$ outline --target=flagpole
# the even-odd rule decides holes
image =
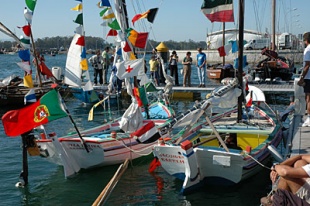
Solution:
[[[31,24],[29,22],[28,25],[31,29],[30,30],[30,36],[32,44],[33,52],[35,60],[35,62],[37,70],[37,75],[39,79],[39,84],[40,88],[42,86],[42,82],[39,68],[37,53],[35,47],[35,45],[32,32]]]
[[[85,141],[82,136],[73,119],[70,113],[65,104],[63,99],[62,98],[58,92],[58,95],[61,100],[62,105],[63,105],[65,110],[68,115],[70,120],[71,120],[71,122],[73,125],[78,135],[81,140],[82,143],[84,147],[88,154],[90,152]]]

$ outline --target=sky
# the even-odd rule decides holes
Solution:
[[[159,8],[155,21],[151,24],[145,20],[138,20],[143,22],[143,26],[139,27],[139,23],[136,23],[134,28],[139,32],[146,31],[150,32],[149,38],[158,41],[166,41],[170,40],[179,41],[205,41],[207,33],[215,32],[222,29],[222,23],[217,22],[211,23],[203,14],[200,10],[203,0],[127,0],[128,14],[130,21],[135,14],[142,13],[152,8]],[[70,9],[74,7],[80,2],[73,0],[37,0],[37,2],[33,17],[32,28],[34,39],[38,38],[62,36],[73,36],[75,28],[79,25],[73,22],[79,13]],[[307,9],[309,4],[309,0],[277,0],[277,12],[276,29],[277,33],[290,32],[294,34],[301,34],[310,30],[310,13]],[[245,29],[254,30],[263,32],[267,31],[271,33],[271,5],[272,0],[245,0]],[[99,15],[101,9],[97,7],[98,0],[83,0],[83,5],[84,27],[86,36],[101,37],[109,42],[113,42],[113,37],[106,38],[106,34],[109,29],[100,25],[103,21]],[[1,4],[0,11],[0,21],[19,37],[24,33],[16,26],[24,26],[26,23],[23,12],[26,5],[24,0],[6,0],[5,4]],[[234,12],[235,22],[238,20],[238,0],[234,0]],[[238,28],[237,23],[226,23],[226,28]],[[0,41],[12,40],[0,32]],[[111,4],[114,0],[110,0]]]

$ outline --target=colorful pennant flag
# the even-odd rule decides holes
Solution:
[[[120,30],[120,26],[117,20],[115,19],[110,23],[108,23],[108,25],[111,29],[116,30]]]
[[[30,25],[26,25],[22,27],[17,27],[23,30],[24,34],[28,37],[30,37],[31,33],[31,29]]]
[[[237,41],[230,41],[230,42],[232,45],[232,53],[234,53],[238,52],[238,47],[237,43],[238,45]]]
[[[83,7],[81,2],[80,4],[79,4],[73,8],[71,8],[71,10],[78,11],[79,11],[79,12],[83,10]]]
[[[45,64],[42,60],[39,64],[39,67],[42,74],[47,76],[47,78],[53,77],[54,76],[50,70]]]
[[[24,86],[29,88],[33,88],[34,86],[33,87],[32,75],[28,74],[30,75],[25,75],[23,78],[23,82]]]
[[[74,21],[74,22],[78,24],[83,25],[83,14],[81,13],[79,14],[78,15]]]
[[[115,14],[113,12],[111,8],[109,8],[106,12],[104,16],[102,16],[102,19],[108,19],[115,18]]]
[[[144,69],[144,58],[141,59],[131,60],[119,62],[116,63],[117,73],[118,74],[116,74],[119,79],[123,79],[135,76],[139,75],[138,74],[140,69]]]
[[[86,58],[86,48],[84,46],[82,49],[82,52],[80,56],[82,59]]]
[[[232,47],[231,44],[227,44],[227,45],[222,46],[218,48],[218,50],[220,57],[227,56],[229,53]]]
[[[139,33],[133,29],[131,28],[130,28],[126,30],[127,34],[127,37],[129,41],[130,41],[133,46],[144,49],[145,48],[148,36],[148,33],[146,32]]]
[[[81,46],[85,46],[85,40],[84,36],[80,36],[77,41],[76,44]]]
[[[25,37],[21,36],[20,41],[22,45],[25,49],[30,49],[30,39],[27,37]]]
[[[31,68],[29,62],[30,61],[24,61],[22,62],[18,62],[17,65],[28,74],[32,73],[31,72]]]
[[[215,0],[217,1],[211,0],[204,0],[204,1],[201,7],[201,10],[208,19],[212,22],[234,22],[233,5],[233,0]]]
[[[36,1],[38,0],[25,0],[27,6],[29,10],[34,11],[36,5]]]
[[[25,7],[24,12],[24,16],[27,22],[30,24],[32,23],[33,12],[28,9]]]
[[[99,13],[100,17],[104,17],[103,16],[109,9],[110,8],[106,8],[104,9]]]
[[[18,52],[19,58],[20,58],[24,61],[25,61],[29,62],[30,60],[30,53],[29,49],[24,49],[26,50],[19,50]]]
[[[243,57],[243,68],[246,67],[247,57],[245,54]],[[238,62],[238,58],[237,58],[235,59],[234,60],[234,68],[237,69],[238,69],[238,65],[239,67]]]
[[[76,27],[75,32],[76,34],[83,35],[84,31],[84,30],[82,25],[78,25],[80,26]]]
[[[21,109],[17,110],[13,110],[9,111],[2,116],[2,122],[4,127],[5,133],[9,136],[17,136],[32,130],[34,128],[47,123],[54,120],[68,116],[61,102],[60,96],[56,90],[52,90],[43,96],[36,102]]]
[[[110,29],[108,33],[107,32],[107,37],[110,36],[117,36],[118,32],[116,30]]]
[[[87,59],[82,59],[80,63],[81,69],[84,70],[88,70],[88,64]]]
[[[97,6],[100,8],[105,7],[111,7],[111,5],[109,1],[110,0],[100,0],[102,1],[98,2]]]
[[[141,14],[138,14],[133,17],[132,22],[134,26],[134,23],[138,20],[143,18],[147,18],[148,21],[152,23],[153,23],[154,20],[158,10],[158,8],[153,8]]]
[[[24,104],[36,102],[36,100],[37,102],[35,93],[34,89],[30,89],[28,93],[25,95],[24,100]]]

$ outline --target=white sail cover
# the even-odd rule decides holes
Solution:
[[[261,101],[259,102],[264,102],[266,101],[264,93],[258,88],[254,86],[249,85],[248,88],[249,86],[249,92],[247,96],[246,97],[246,101],[248,102],[250,98],[251,92],[252,90],[252,101],[257,101],[255,102]]]
[[[66,63],[65,74],[64,83],[70,85],[70,86],[81,87],[81,80],[82,70],[80,65],[81,59],[81,46],[76,44],[77,41],[80,36],[81,38],[81,35],[79,34],[75,34],[72,40],[70,47],[68,51]]]
[[[121,119],[120,124],[120,128],[126,132],[133,132],[143,126],[143,118],[139,105],[133,102],[125,112]]]

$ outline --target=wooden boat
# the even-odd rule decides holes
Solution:
[[[157,144],[156,140],[160,137],[156,128],[158,126],[164,123],[169,118],[175,114],[170,108],[159,102],[155,102],[149,108],[149,116],[153,119],[146,119],[141,122],[141,125],[138,130],[133,130],[130,132],[126,132],[121,129],[123,124],[122,118],[112,122],[96,127],[79,132],[84,142],[81,142],[81,138],[78,133],[65,136],[59,137],[54,133],[51,134],[41,133],[40,138],[36,140],[36,142],[40,149],[40,155],[49,161],[63,166],[65,175],[67,177],[74,175],[82,169],[87,169],[95,167],[118,164],[123,162],[128,158],[134,159],[151,154],[154,144]],[[130,124],[138,124],[138,122],[132,114],[130,114]],[[141,114],[146,118],[146,114],[145,112]],[[89,151],[89,152],[86,151],[85,144]]]
[[[280,78],[285,81],[290,81],[295,71],[294,62],[293,60],[280,56],[279,56],[277,52],[267,49],[263,49],[265,50],[262,50],[261,54],[266,56],[268,57],[259,62],[253,70],[251,70],[255,73],[253,75],[254,79],[257,77],[263,80],[269,79],[272,80],[276,78]]]
[[[259,164],[268,164],[270,153],[268,145],[277,147],[282,139],[282,132],[281,127],[274,113],[268,112],[261,107],[263,102],[264,97],[259,97],[260,107],[252,105],[248,112],[249,118],[244,110],[243,114],[244,118],[240,123],[236,123],[237,115],[237,109],[233,108],[220,113],[210,118],[207,116],[205,121],[194,125],[186,134],[183,130],[171,139],[175,140],[166,142],[160,141],[154,148],[153,154],[158,160],[165,171],[171,175],[183,180],[182,192],[186,193],[190,192],[200,185],[206,184],[229,185],[236,184],[260,172],[264,168]],[[257,95],[262,96],[263,93],[255,87],[250,86],[250,90],[254,90],[257,92],[252,96]],[[230,144],[224,140],[230,136],[234,136],[234,144]],[[175,139],[180,139],[182,136],[182,143],[176,144]]]
[[[154,148],[153,154],[156,158],[154,162],[159,161],[161,166],[171,175],[175,176],[183,180],[182,191],[185,195],[203,184],[232,185],[237,184],[255,175],[263,169],[262,164],[267,164],[270,156],[270,151],[267,145],[278,146],[282,138],[282,130],[281,124],[274,113],[265,101],[265,97],[262,91],[253,86],[249,86],[249,92],[247,96],[247,104],[243,105],[241,98],[237,98],[243,93],[243,90],[238,91],[238,88],[243,88],[242,70],[243,54],[243,35],[243,17],[244,5],[243,0],[239,0],[239,4],[241,13],[239,13],[239,49],[238,62],[239,68],[238,83],[234,80],[226,86],[219,88],[211,93],[210,97],[189,113],[183,118],[177,121],[174,125],[182,126],[188,125],[168,141],[160,140],[158,144]],[[210,119],[207,115],[202,123],[196,123],[202,115],[210,106],[224,107],[224,110],[213,112],[218,114]],[[237,108],[231,106],[235,104]]]

